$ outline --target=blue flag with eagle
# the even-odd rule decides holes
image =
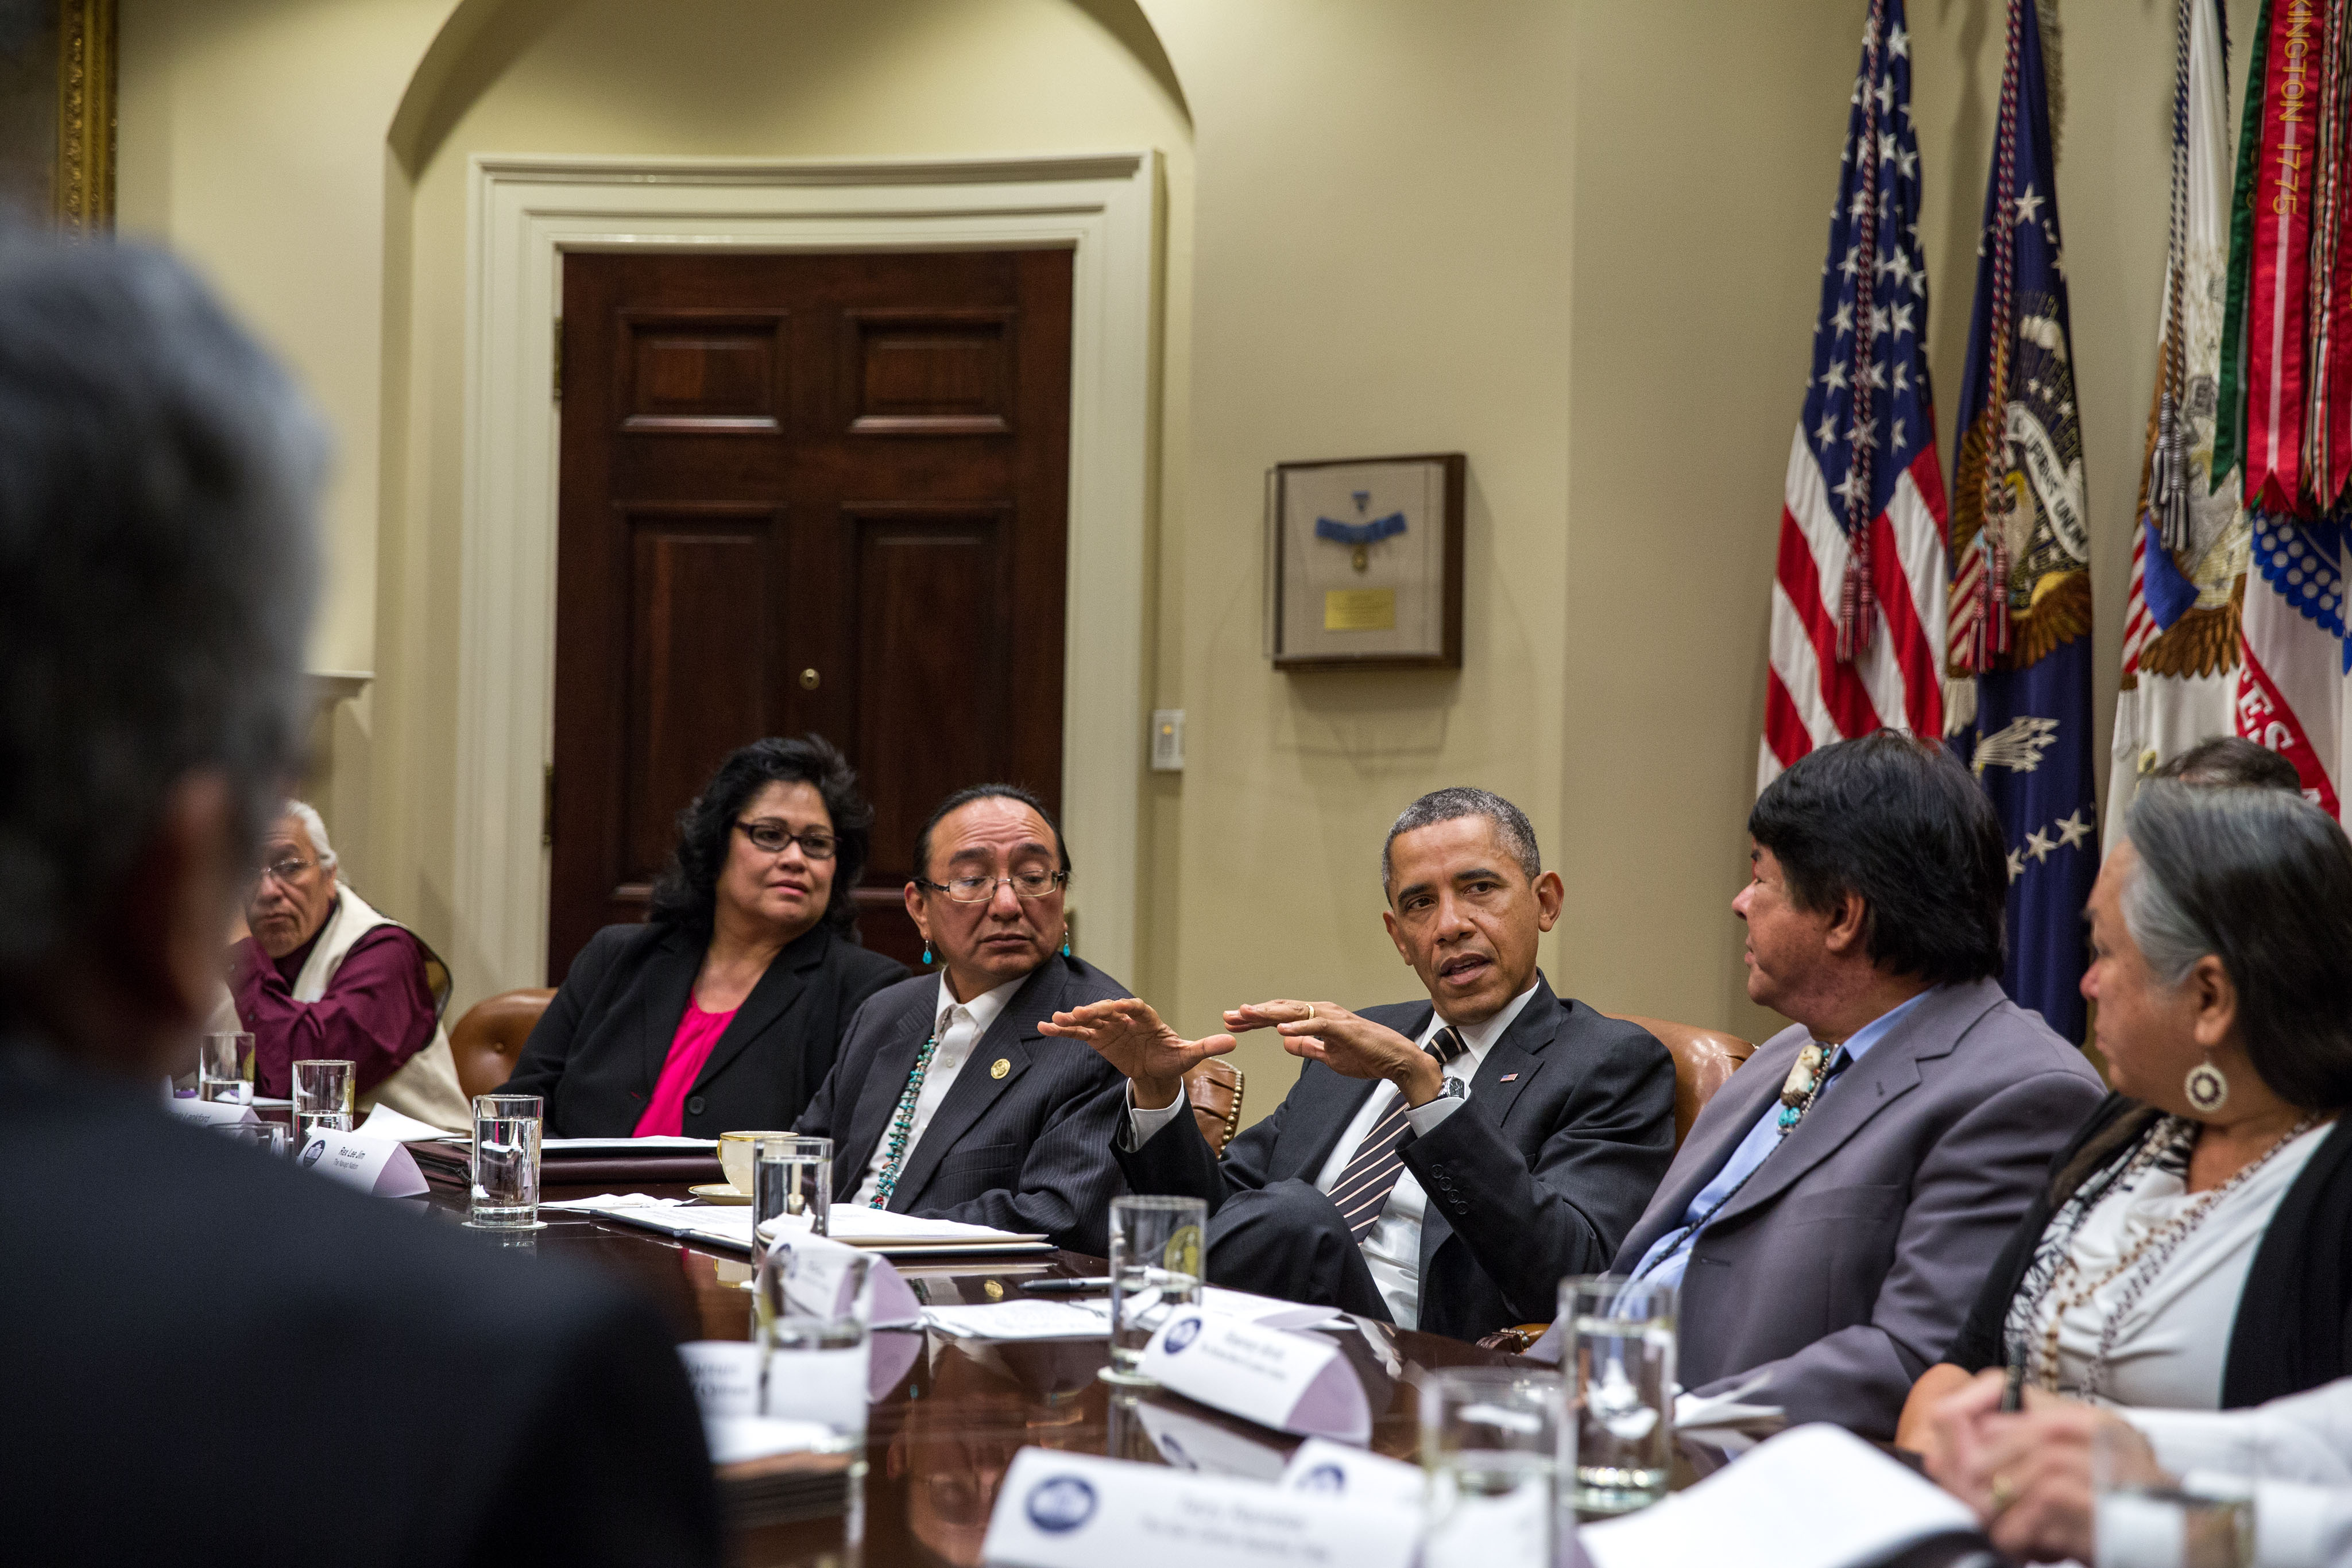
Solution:
[[[2007,992],[2075,1042],[2084,1040],[2085,1009],[2078,988],[2087,956],[2081,915],[2098,866],[2098,844],[2093,767],[2091,597],[2082,443],[2054,183],[2054,157],[2036,0],[2009,0],[2007,57],[1980,240],[1977,287],[1960,398],[1954,504],[1948,672],[1954,684],[1946,728],[1954,749],[1972,767],[1998,809],[2008,836]]]

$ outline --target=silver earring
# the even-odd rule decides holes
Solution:
[[[2185,1092],[2191,1107],[2201,1114],[2210,1115],[2225,1106],[2229,1096],[2229,1085],[2226,1077],[2209,1059],[2191,1069],[2185,1079]]]

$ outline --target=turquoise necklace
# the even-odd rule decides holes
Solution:
[[[921,1088],[940,1040],[936,1030],[920,1048],[890,1125],[887,1161],[877,1181],[875,1194],[868,1207],[887,1209],[901,1173]]]

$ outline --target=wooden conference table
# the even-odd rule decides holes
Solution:
[[[730,1553],[737,1563],[814,1568],[940,1563],[976,1565],[998,1487],[1015,1452],[1028,1445],[1161,1463],[1180,1452],[1207,1469],[1274,1476],[1299,1441],[1162,1391],[1115,1391],[1096,1375],[1108,1359],[1106,1341],[976,1342],[921,1331],[878,1331],[876,1358],[907,1368],[870,1413],[862,1555],[850,1551],[845,1514],[794,1521],[761,1520],[730,1507]],[[575,1212],[542,1211],[549,1228],[516,1239],[482,1237],[483,1243],[578,1260],[624,1277],[663,1309],[678,1341],[751,1337],[750,1264],[744,1258]],[[1343,1340],[1375,1409],[1372,1449],[1412,1461],[1417,1451],[1417,1376],[1421,1369],[1468,1364],[1532,1364],[1445,1337],[1367,1324],[1370,1333]],[[900,1272],[926,1304],[947,1305],[1017,1298],[1022,1281],[1104,1274],[1103,1260],[1059,1251],[926,1264],[899,1262]],[[463,1215],[465,1189],[430,1167],[432,1207]],[[612,1185],[546,1187],[543,1198],[567,1198],[611,1189]],[[685,1187],[631,1183],[625,1189],[685,1197]]]

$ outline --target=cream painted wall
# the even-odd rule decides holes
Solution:
[[[377,669],[376,691],[336,725],[330,810],[368,886],[439,941],[448,938],[465,162],[471,152],[930,156],[1155,146],[1170,155],[1151,659],[1152,701],[1190,711],[1188,772],[1148,781],[1139,988],[1197,1032],[1229,1003],[1276,993],[1380,1001],[1413,990],[1380,928],[1375,858],[1386,821],[1418,791],[1463,780],[1496,787],[1528,807],[1572,898],[1543,959],[1555,982],[1600,1005],[1763,1032],[1776,1021],[1745,1001],[1735,920],[1763,677],[1768,573],[1862,14],[1862,0],[714,0],[665,6],[586,0],[123,0],[122,218],[201,259],[317,389],[343,441],[321,661]],[[2101,668],[2113,667],[2162,246],[2170,11],[2150,0],[2066,0],[2066,132],[2060,167],[2095,518]],[[1277,675],[1260,650],[1262,473],[1282,459],[1451,449],[1470,455],[1467,664],[1457,676]],[[1911,18],[1945,450],[1957,393],[2000,37],[1993,0],[1917,0]],[[1276,1103],[1290,1061],[1253,1040],[1253,1115]],[[489,978],[458,948],[461,1001]]]

